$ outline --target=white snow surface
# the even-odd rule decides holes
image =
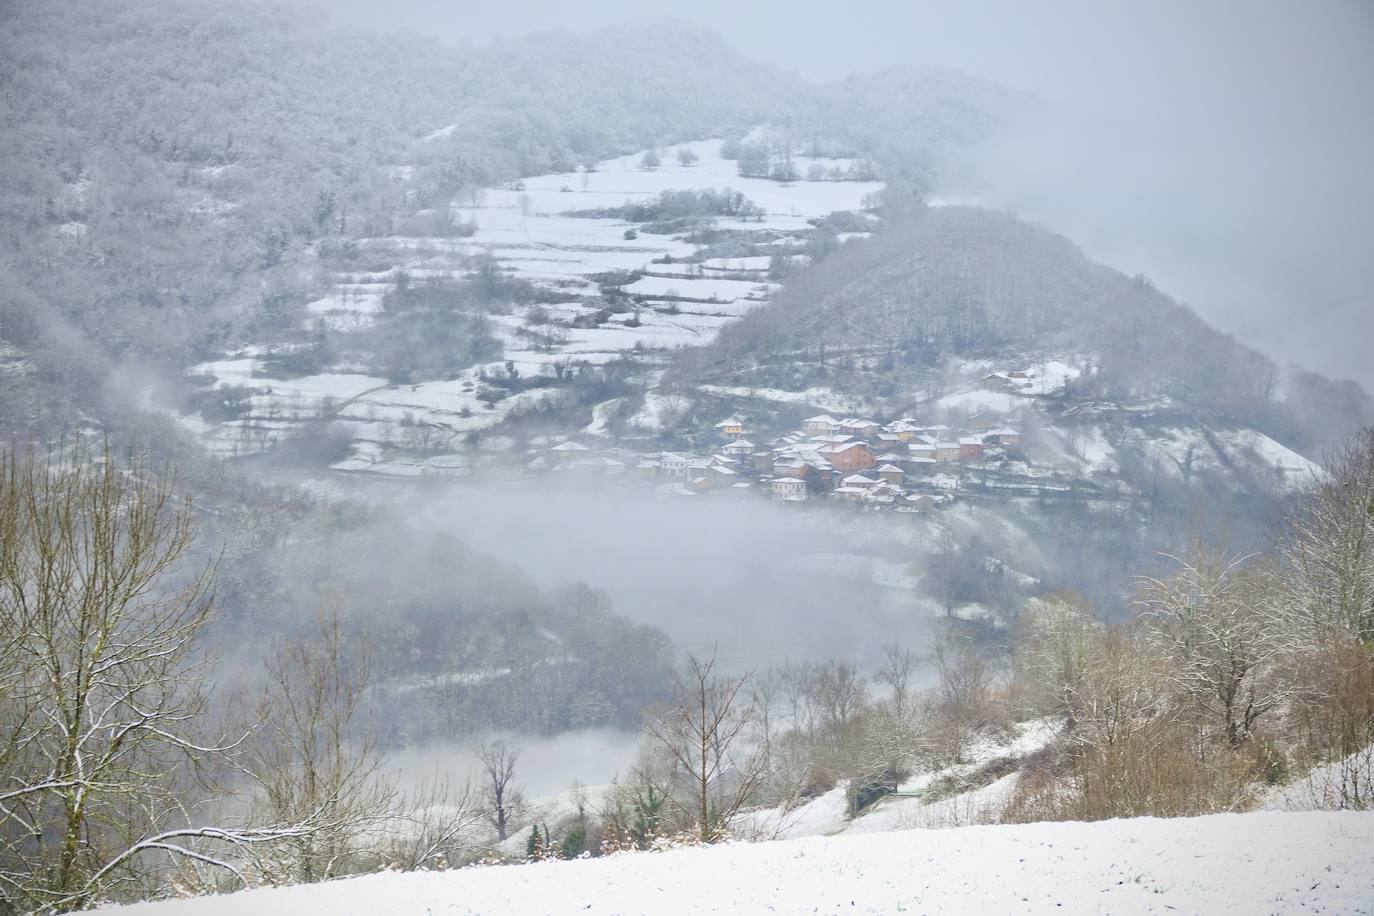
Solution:
[[[1374,913],[1374,812],[1270,813],[975,827],[677,849],[661,853],[632,853],[591,860],[409,874],[387,873],[317,885],[255,890],[231,895],[137,905],[109,912],[177,916],[361,916],[365,914],[495,914],[898,913],[982,913],[1241,914],[1289,912]]]

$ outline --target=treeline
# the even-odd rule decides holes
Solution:
[[[715,217],[726,216],[741,220],[761,219],[765,211],[741,192],[728,188],[723,189],[675,190],[662,191],[656,198],[645,201],[627,203],[620,207],[574,212],[578,216],[593,218],[614,218],[642,224],[643,231],[664,234],[680,232],[699,226],[703,221],[712,221]]]
[[[274,644],[308,637],[318,608],[326,608],[337,618],[348,640],[367,646],[372,660],[368,705],[384,727],[377,735],[388,748],[497,729],[548,735],[579,727],[636,727],[644,708],[663,698],[672,655],[671,643],[659,629],[633,623],[616,613],[605,595],[582,584],[545,592],[518,569],[477,552],[443,530],[417,530],[398,512],[309,503],[285,523],[257,513],[219,526],[209,542],[227,545],[216,579],[219,610],[206,636],[223,658],[220,670],[224,683],[253,683],[252,662]]]

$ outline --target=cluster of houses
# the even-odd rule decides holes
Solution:
[[[1020,432],[991,415],[973,414],[959,431],[944,425],[924,425],[909,416],[884,424],[860,418],[811,417],[799,428],[760,444],[752,441],[744,420],[733,416],[714,425],[720,444],[711,455],[698,455],[669,452],[639,454],[599,452],[572,440],[559,443],[530,462],[528,469],[635,479],[657,485],[667,495],[694,496],[715,492],[731,495],[766,494],[777,502],[794,503],[821,498],[849,501],[866,506],[923,511],[932,507],[950,490],[958,486],[956,468],[1014,452],[1020,444]]]

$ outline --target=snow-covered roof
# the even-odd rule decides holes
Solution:
[[[894,472],[899,473],[903,473],[901,468],[889,463],[878,468],[878,473],[890,473]]]
[[[842,484],[846,486],[869,486],[878,483],[877,479],[870,478],[861,474],[856,474],[843,478]]]
[[[743,426],[743,421],[736,417],[731,417],[719,422],[714,426],[717,428],[722,428],[730,426]]]
[[[596,467],[603,468],[624,467],[623,463],[614,459],[603,456],[598,456],[582,460],[574,463],[572,467],[582,467],[591,468]]]
[[[567,452],[590,451],[587,447],[572,441],[566,441],[556,446],[551,449],[556,452]]]
[[[959,445],[970,445],[983,446],[984,443],[982,437],[961,437],[959,440]]]
[[[840,421],[826,414],[822,414],[808,419],[803,422],[808,423],[817,423],[838,424]]]

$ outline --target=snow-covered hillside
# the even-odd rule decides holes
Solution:
[[[384,874],[321,885],[259,890],[214,898],[134,906],[114,911],[123,916],[273,916],[405,914],[678,913],[1091,913],[1136,914],[1374,913],[1374,813],[1265,813],[1165,820],[1149,818],[1091,823],[1054,823],[876,834],[627,854],[592,860],[467,869],[444,873]]]
[[[454,204],[451,217],[476,229],[469,237],[387,236],[361,240],[369,262],[390,267],[339,275],[329,292],[308,304],[308,323],[351,332],[369,327],[381,313],[383,297],[402,273],[415,281],[452,279],[468,273],[474,256],[490,256],[504,274],[529,282],[549,295],[549,301],[528,303],[490,318],[503,355],[491,365],[500,373],[510,367],[528,379],[574,364],[601,365],[632,354],[649,362],[680,347],[702,346],[714,339],[721,326],[765,302],[777,285],[769,281],[770,251],[791,259],[813,230],[812,222],[836,212],[858,211],[883,185],[877,181],[832,180],[780,182],[739,176],[737,162],[722,158],[719,139],[692,142],[665,150],[658,167],[642,168],[643,152],[602,162],[592,171],[538,176],[483,190]],[[498,426],[511,412],[558,394],[550,389],[491,403],[480,397],[480,365],[449,378],[400,385],[342,369],[302,378],[275,377],[262,358],[271,341],[249,348],[191,368],[213,387],[242,386],[249,392],[246,411],[226,422],[207,426],[189,415],[182,420],[219,455],[238,456],[265,451],[284,434],[324,414],[343,422],[355,445],[353,455],[337,467],[409,475],[433,468],[388,452],[418,425],[445,439]],[[685,240],[684,233],[656,234],[605,212],[655,199],[663,192],[728,190],[742,194],[757,209],[743,218],[721,216],[714,225],[734,238],[729,248],[762,254],[705,258],[705,246]],[[825,159],[814,163],[843,171],[850,161]],[[618,295],[617,311],[606,314],[608,290]],[[799,173],[806,174],[813,161],[798,157]]]

